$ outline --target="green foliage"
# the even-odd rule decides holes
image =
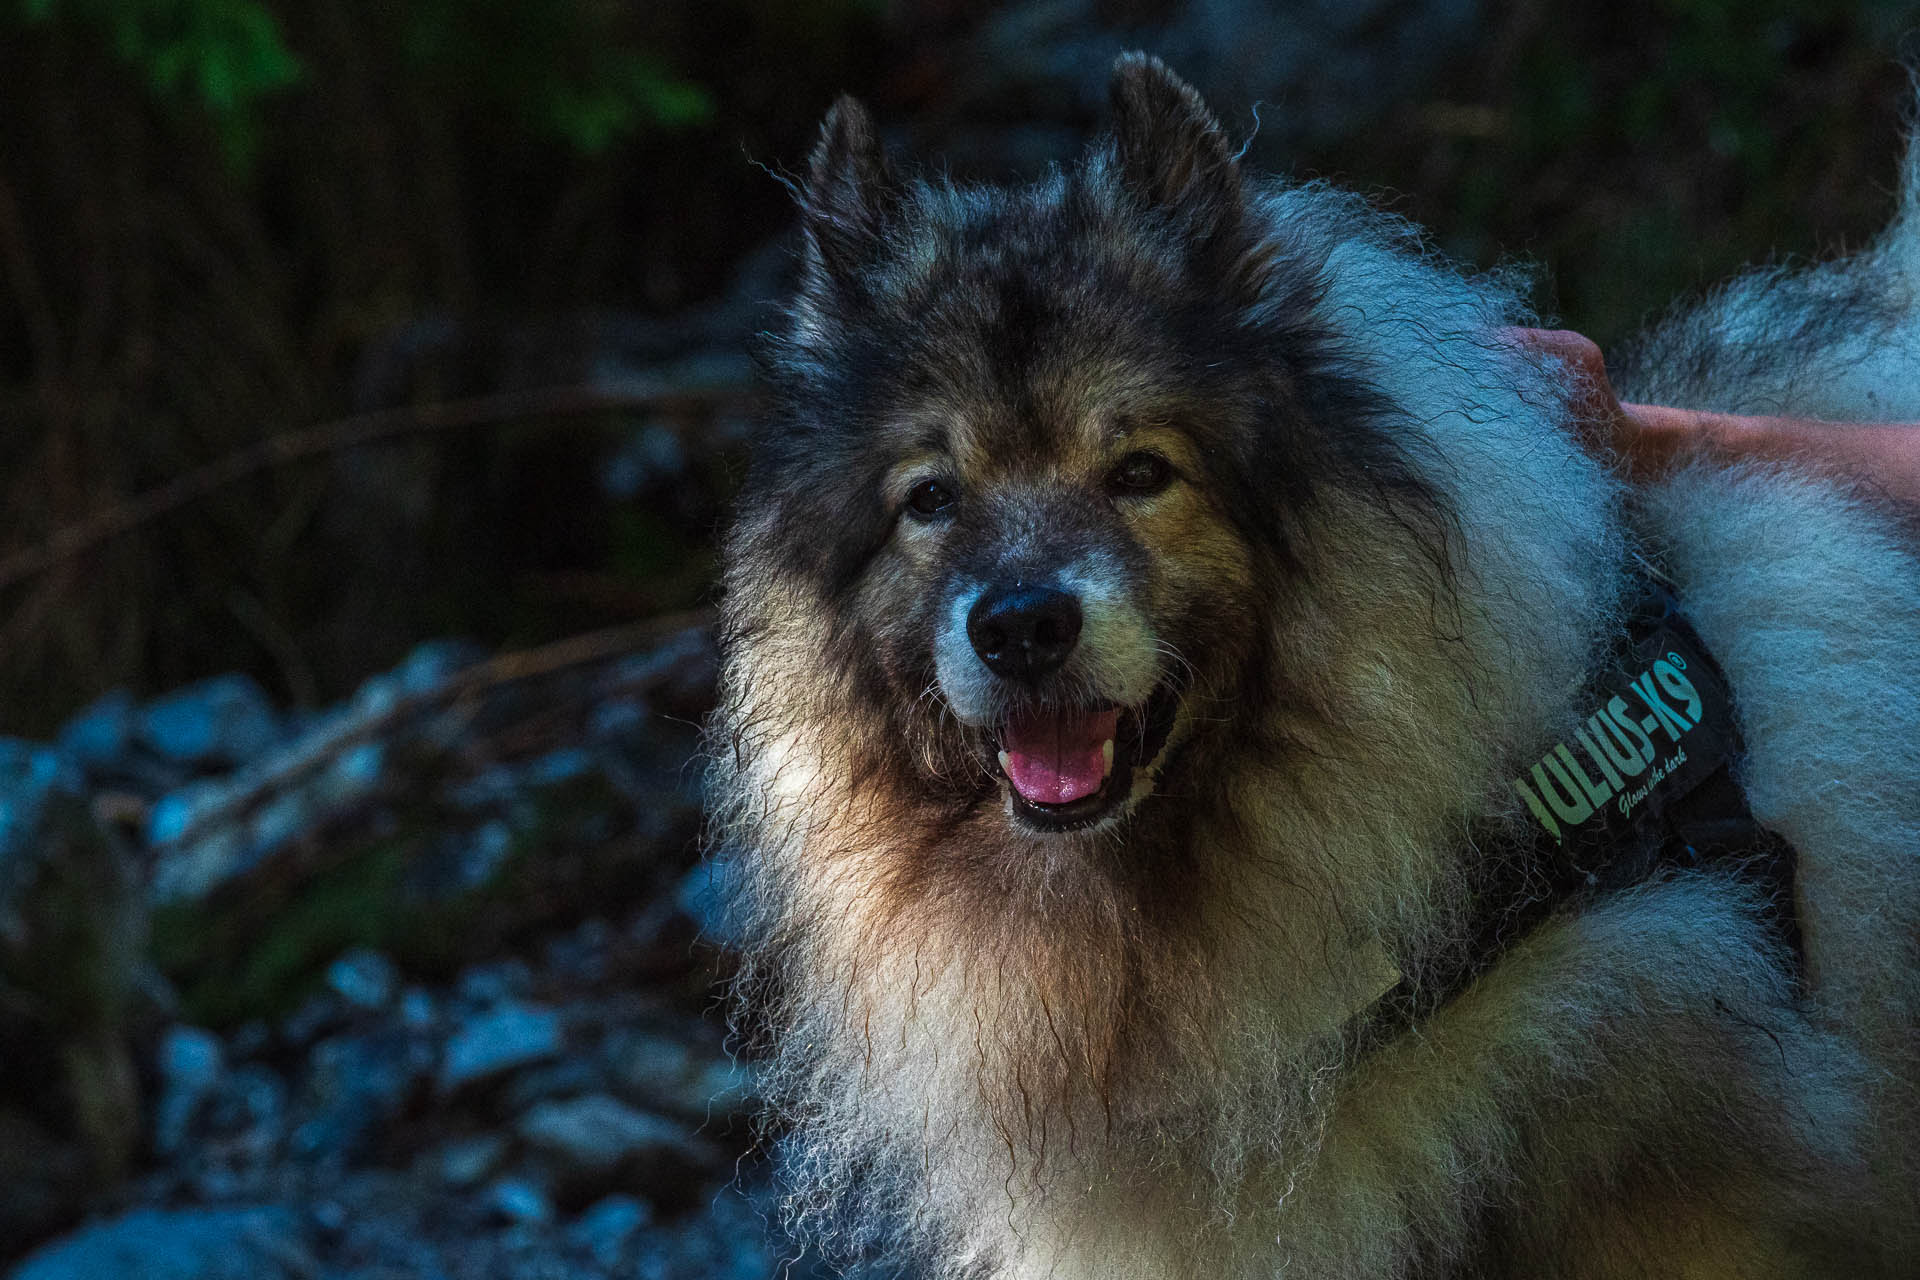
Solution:
[[[402,55],[415,73],[434,82],[455,102],[467,100],[505,113],[517,128],[559,140],[582,154],[596,153],[650,129],[676,129],[708,122],[717,108],[709,91],[679,76],[629,28],[619,7],[518,0],[471,4],[447,0],[416,0],[391,12]],[[208,115],[231,162],[243,166],[259,148],[262,101],[303,81],[304,68],[273,10],[258,0],[21,0],[16,16],[29,24],[67,22],[106,35],[117,57],[141,73],[150,91],[166,104],[195,106]]]
[[[664,60],[646,48],[644,40],[627,25],[627,14],[618,6],[548,3],[544,0],[499,0],[478,6],[461,0],[416,0],[399,11],[401,43],[416,72],[455,93],[478,98],[502,111],[522,129],[564,141],[581,153],[594,153],[651,128],[678,128],[704,123],[713,117],[716,105],[707,90],[674,75]]]
[[[258,101],[299,81],[303,64],[287,46],[275,15],[255,0],[22,0],[20,15],[29,23],[69,20],[105,32],[118,58],[141,71],[152,93],[169,104],[192,103],[209,114],[231,162],[244,163],[258,143]]]

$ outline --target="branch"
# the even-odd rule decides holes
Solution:
[[[613,410],[689,413],[751,400],[745,390],[643,394],[570,386],[503,393],[433,404],[377,411],[334,420],[300,431],[274,435],[56,531],[47,541],[0,558],[0,591],[203,498],[228,485],[285,464],[413,434],[490,425],[533,417],[576,415]]]

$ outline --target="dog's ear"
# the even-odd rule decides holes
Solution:
[[[1241,204],[1241,182],[1238,164],[1225,133],[1198,93],[1154,56],[1129,51],[1115,61],[1110,83],[1110,99],[1114,122],[1114,158],[1123,183],[1145,204],[1179,215],[1201,234],[1225,230],[1238,221]]]
[[[813,283],[847,279],[877,249],[883,220],[898,191],[876,129],[867,110],[851,96],[841,96],[825,116],[810,162],[808,178],[801,199],[810,275],[822,277]]]

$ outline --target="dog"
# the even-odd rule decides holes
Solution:
[[[1502,336],[1531,317],[1509,278],[1466,276],[1426,250],[1416,229],[1328,186],[1252,176],[1200,96],[1150,56],[1123,56],[1112,75],[1112,130],[1073,168],[1009,189],[899,176],[857,102],[832,107],[800,192],[804,247],[795,295],[765,354],[772,395],[724,552],[721,702],[711,726],[712,837],[724,849],[743,952],[738,1004],[781,1148],[789,1226],[842,1262],[941,1277],[1899,1276],[1920,1266],[1920,570],[1908,518],[1865,488],[1800,468],[1699,460],[1663,481],[1631,486],[1578,438],[1578,378]],[[1920,161],[1909,160],[1904,210],[1881,243],[1846,263],[1744,279],[1641,342],[1622,393],[1703,408],[1890,420],[1920,418]],[[1711,766],[1748,834],[1633,863],[1631,813],[1651,787]],[[1627,659],[1648,590],[1668,600],[1652,649]]]

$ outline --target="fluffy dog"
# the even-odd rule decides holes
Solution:
[[[723,704],[713,728],[715,832],[737,860],[745,1010],[764,1047],[796,1225],[850,1258],[902,1258],[943,1277],[1856,1276],[1914,1274],[1920,1057],[1920,567],[1894,513],[1809,472],[1700,463],[1660,485],[1630,490],[1577,444],[1568,371],[1500,340],[1527,313],[1510,285],[1435,262],[1412,229],[1331,188],[1253,178],[1196,94],[1150,57],[1116,65],[1112,131],[1075,168],[1011,190],[896,177],[862,108],[845,99],[828,116],[803,189],[804,275],[768,361],[779,408],[764,426],[726,553]],[[1542,822],[1628,801],[1621,776],[1559,792],[1566,743],[1618,729],[1620,770],[1641,769],[1631,715],[1588,719],[1587,694],[1647,578],[1668,584],[1731,684],[1747,751],[1734,762],[1754,817],[1796,849],[1792,892],[1736,856],[1572,880]],[[1906,212],[1875,250],[1804,276],[1749,279],[1646,340],[1627,393],[1705,408],[1920,419],[1920,232]]]

